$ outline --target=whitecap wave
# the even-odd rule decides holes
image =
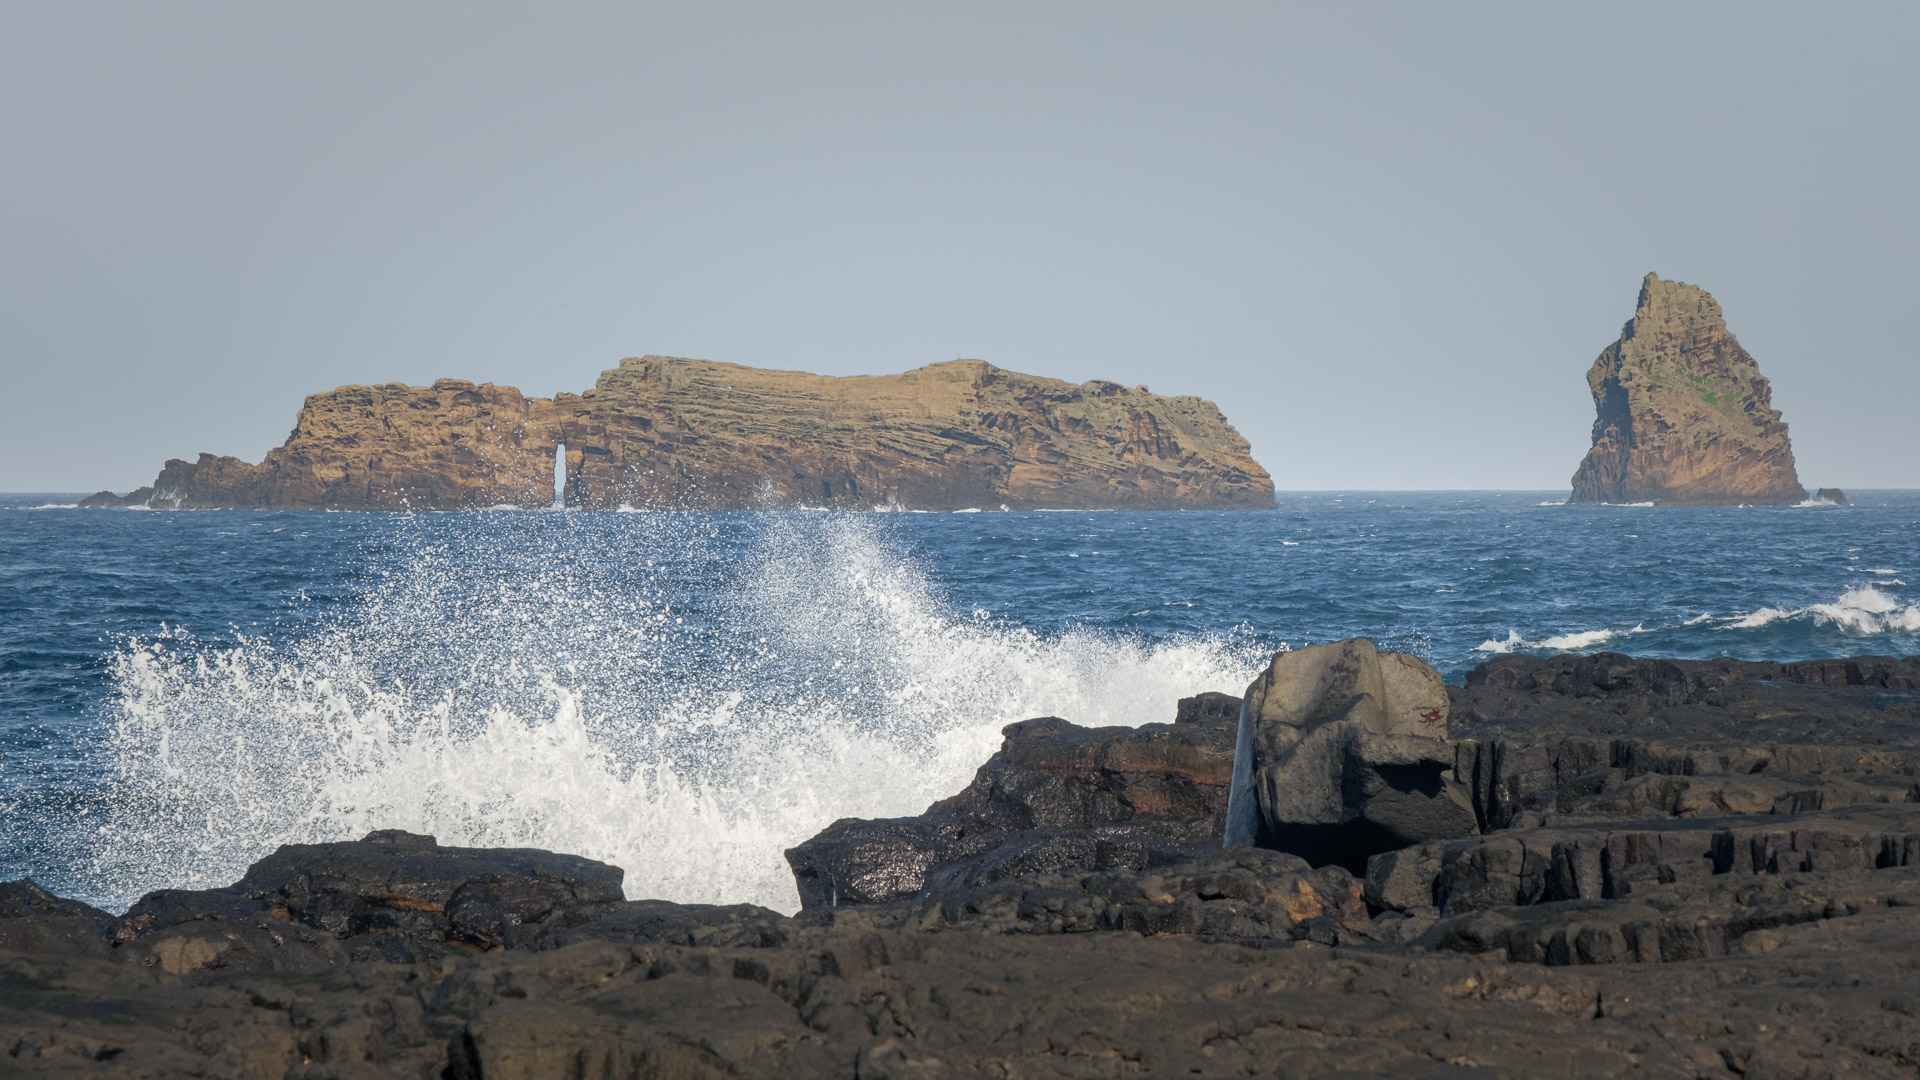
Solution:
[[[1504,654],[1512,652],[1523,647],[1524,643],[1518,632],[1510,629],[1508,636],[1505,640],[1489,638],[1476,647],[1474,651],[1487,653]]]
[[[1560,651],[1578,651],[1592,648],[1610,641],[1616,636],[1613,631],[1602,629],[1551,636],[1544,639],[1538,643],[1537,648]]]
[[[1808,609],[1817,624],[1832,624],[1850,634],[1869,635],[1893,632],[1902,633],[1920,632],[1920,603],[1903,604],[1871,584],[1851,587],[1835,602],[1828,604],[1817,604]]]
[[[1734,620],[1729,625],[1729,629],[1753,629],[1766,626],[1785,618],[1789,618],[1801,612],[1797,610],[1791,610],[1768,607],[1763,607]]]
[[[1834,601],[1795,609],[1764,607],[1731,621],[1724,629],[1758,629],[1786,620],[1808,620],[1817,626],[1831,627],[1852,636],[1870,636],[1888,634],[1908,634],[1920,632],[1920,602],[1904,603],[1883,591],[1879,585],[1893,586],[1893,581],[1850,586]]]
[[[1504,654],[1520,651],[1576,652],[1591,650],[1622,636],[1645,632],[1644,625],[1637,625],[1629,630],[1619,631],[1600,629],[1551,635],[1538,640],[1525,640],[1518,632],[1510,629],[1506,639],[1486,639],[1474,650],[1478,652]]]
[[[102,750],[114,778],[89,860],[90,901],[120,908],[150,888],[221,886],[280,843],[340,840],[388,826],[435,834],[445,844],[535,846],[603,859],[626,869],[626,895],[692,902],[752,902],[791,912],[798,898],[781,852],[840,817],[910,815],[963,787],[1012,721],[1048,713],[1095,726],[1170,720],[1178,697],[1209,689],[1238,692],[1267,655],[1251,641],[1199,638],[1152,642],[1107,633],[1039,635],[980,616],[960,617],[873,518],[790,514],[745,539],[721,523],[680,515],[437,517],[351,612],[284,642],[250,640],[215,649],[178,633],[128,644],[114,657],[115,725]]]

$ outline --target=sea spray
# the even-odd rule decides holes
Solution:
[[[782,851],[840,817],[913,814],[964,785],[1011,721],[1048,713],[1091,725],[1168,721],[1179,697],[1209,688],[1238,692],[1266,655],[1254,642],[1205,637],[1146,640],[1108,633],[1037,634],[977,612],[961,616],[888,528],[872,519],[808,514],[718,515],[598,515],[593,529],[568,526],[568,514],[470,518],[409,534],[377,553],[356,600],[280,641],[249,637],[215,648],[177,630],[124,644],[112,661],[117,694],[102,754],[114,773],[91,844],[91,900],[119,908],[150,888],[222,886],[279,844],[343,839],[388,826],[436,834],[444,844],[533,846],[582,854],[623,866],[628,896],[797,907]]]

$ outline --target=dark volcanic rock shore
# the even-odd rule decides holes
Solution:
[[[1053,718],[1019,723],[966,790],[917,818],[840,822],[789,854],[807,906],[800,914],[624,899],[618,869],[552,852],[447,848],[410,833],[378,832],[359,842],[281,848],[225,890],[156,892],[118,918],[19,882],[0,886],[0,1073],[31,1076],[406,1077],[1127,1077],[1256,1075],[1911,1076],[1920,1070],[1920,656],[1781,664],[1507,656],[1477,668],[1462,687],[1438,687],[1410,659],[1349,642],[1278,656],[1245,701],[1218,694],[1187,701],[1175,723],[1087,730]],[[1235,813],[1262,846],[1220,848]],[[1375,848],[1352,872],[1344,841]],[[1235,741],[1250,752],[1236,781]]]

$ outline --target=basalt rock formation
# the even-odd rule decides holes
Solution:
[[[1601,353],[1587,375],[1597,414],[1592,446],[1573,477],[1572,503],[1650,503],[1673,505],[1790,505],[1805,501],[1784,421],[1771,404],[1770,387],[1755,361],[1728,331],[1718,303],[1702,288],[1648,274],[1643,281],[1634,317],[1624,326],[1620,338]]]
[[[1365,878],[1285,852],[1242,846],[1150,865],[1049,862],[854,902],[850,893],[800,914],[622,898],[619,869],[540,851],[443,848],[427,837],[386,830],[355,842],[283,847],[226,889],[152,893],[120,918],[22,882],[0,883],[0,1074],[28,1077],[836,1077],[1384,1075],[1627,1077],[1912,1077],[1920,1063],[1920,656],[1764,664],[1597,656],[1499,656],[1445,691],[1448,745],[1475,812],[1474,830],[1372,855]],[[1237,728],[1237,699],[1215,694],[1184,703],[1176,724],[1087,730],[1052,719],[1024,723],[946,814],[1007,838],[1149,824],[1185,840],[1225,826],[1222,734]],[[1352,641],[1308,662],[1272,666],[1247,714],[1299,718],[1350,706],[1310,732],[1426,696],[1418,672],[1381,676]]]
[[[857,509],[1238,508],[1274,506],[1272,481],[1215,405],[1194,397],[1168,398],[1106,382],[1075,384],[1012,373],[976,360],[952,361],[892,376],[829,377],[651,355],[622,361],[585,394],[532,399],[511,388],[446,379],[428,386],[349,386],[309,397],[287,442],[256,466],[228,456],[169,461],[152,487],[151,506],[167,508],[461,509],[502,505],[543,508],[553,503],[556,454],[564,447],[564,503],[583,508],[723,509],[804,506]]]
[[[1239,699],[1217,693],[1184,700],[1176,723],[1089,729],[1050,716],[1006,726],[1002,748],[983,765],[968,788],[911,819],[843,819],[787,853],[805,910],[874,903],[980,886],[1010,878],[1074,867],[1105,871],[1172,865],[1219,848],[1231,776]]]

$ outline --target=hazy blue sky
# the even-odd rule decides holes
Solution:
[[[304,394],[346,383],[474,378],[541,394],[586,388],[621,356],[662,353],[837,374],[890,372],[961,356],[1071,380],[1103,378],[1217,400],[1283,488],[1564,488],[1590,438],[1585,369],[1629,317],[1645,271],[1706,286],[1772,381],[1808,485],[1920,486],[1919,265],[1920,5],[1592,4],[525,4],[60,4],[0,5],[0,490],[124,490],[150,481],[164,458],[210,451],[256,459],[285,438]]]

